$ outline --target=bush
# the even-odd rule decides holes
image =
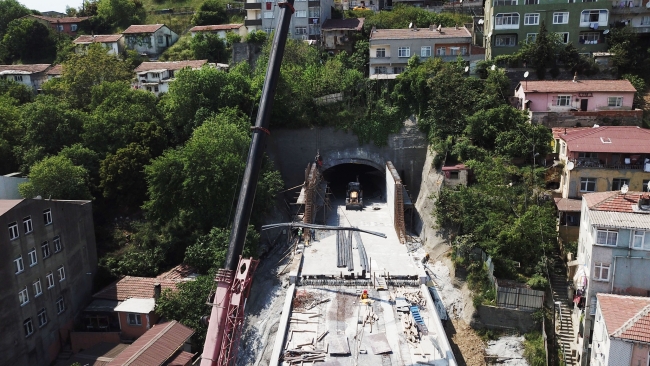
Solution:
[[[528,362],[530,366],[546,366],[546,351],[544,345],[544,341],[541,332],[532,332],[525,334],[524,349],[524,357]]]
[[[532,288],[538,290],[543,290],[548,286],[549,282],[545,276],[539,274],[535,274],[527,281],[527,285],[528,285]]]

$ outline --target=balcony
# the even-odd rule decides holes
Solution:
[[[641,1],[631,1],[616,1],[612,2],[611,14],[638,14],[643,13],[650,12],[650,9],[642,5]]]
[[[262,19],[256,19],[252,20],[245,20],[244,23],[245,26],[262,26]]]
[[[611,155],[604,156],[604,159],[596,158],[585,158],[569,159],[570,162],[574,163],[574,169],[589,168],[623,170],[637,170],[650,171],[650,163],[646,164],[643,163],[644,159],[641,159],[641,154],[631,155],[626,158],[612,159]]]
[[[248,2],[244,3],[244,9],[249,10],[261,10],[262,6],[263,5],[259,2]]]

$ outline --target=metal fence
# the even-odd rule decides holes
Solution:
[[[500,307],[515,309],[526,311],[534,311],[543,307],[544,293],[545,292],[522,287],[507,287],[499,286],[498,280],[495,280],[497,306]]]

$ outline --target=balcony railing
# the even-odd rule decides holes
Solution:
[[[262,24],[262,19],[255,19],[253,20],[245,20],[244,23],[245,26],[261,26]]]
[[[262,4],[259,2],[248,2],[244,4],[244,9],[249,10],[261,10]]]
[[[580,158],[576,159],[569,159],[569,161],[574,163],[574,168],[599,168],[603,169],[630,170],[644,170],[644,165],[642,162],[638,161],[633,164],[630,161],[630,164],[622,163],[609,163],[598,159],[588,158]]]

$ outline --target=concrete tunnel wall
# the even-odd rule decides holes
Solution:
[[[390,135],[386,146],[378,147],[374,143],[360,145],[357,137],[354,133],[336,129],[329,127],[325,128],[297,129],[272,129],[268,140],[267,153],[281,173],[286,187],[293,187],[304,183],[304,171],[308,163],[313,161],[318,149],[323,159],[323,170],[343,163],[355,163],[368,165],[376,168],[383,173],[386,161],[392,161],[414,201],[417,197],[420,189],[423,169],[427,154],[427,142],[426,137],[411,120],[406,120],[403,127],[398,133]]]

